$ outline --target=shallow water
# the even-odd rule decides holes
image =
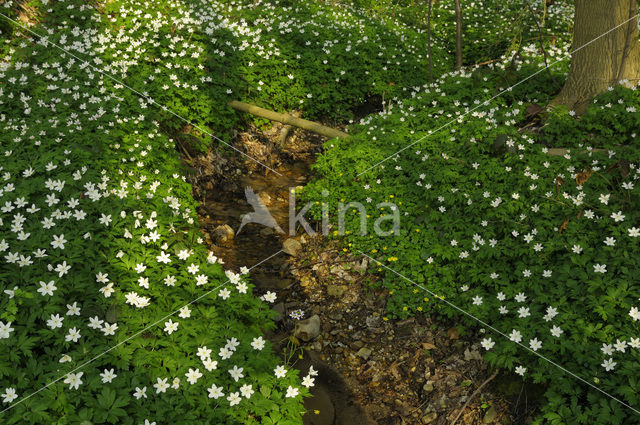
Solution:
[[[310,167],[308,163],[300,162],[277,169],[282,176],[269,172],[265,175],[253,174],[242,176],[233,190],[222,192],[210,191],[205,199],[201,200],[204,212],[201,223],[206,231],[210,232],[219,225],[228,224],[236,233],[240,226],[242,215],[254,211],[245,198],[244,188],[249,187],[260,196],[272,215],[284,231],[288,232],[289,203],[288,196],[290,188],[303,185],[309,180]],[[260,224],[249,223],[232,240],[213,247],[214,253],[225,260],[226,268],[237,270],[243,266],[251,267],[280,250],[286,235],[280,234]],[[282,289],[292,283],[280,272],[287,255],[281,254],[251,270],[252,282],[262,289]]]
[[[297,162],[276,169],[282,176],[269,172],[265,175],[251,174],[240,177],[238,184],[226,185],[229,189],[225,191],[208,191],[205,199],[201,199],[201,224],[205,232],[211,234],[216,227],[227,224],[237,233],[243,214],[252,212],[253,208],[245,198],[244,187],[251,187],[261,198],[271,214],[285,232],[288,232],[289,204],[289,189],[303,185],[310,179],[310,163]],[[320,372],[312,391],[313,397],[305,399],[305,407],[308,412],[303,418],[304,425],[348,425],[371,424],[346,386],[341,375],[320,359],[318,355],[311,352],[306,354],[293,366],[299,369],[302,377],[307,373],[310,365]],[[211,245],[215,255],[223,259],[226,269],[238,270],[242,266],[250,267],[282,249],[282,243],[289,236],[277,233],[261,224],[247,224],[231,241]],[[278,300],[284,300],[288,291],[295,290],[295,281],[286,271],[287,254],[281,253],[252,269],[251,278],[259,293],[269,290],[275,290],[278,295]],[[268,336],[276,349],[282,341],[287,339],[292,329],[280,328]]]

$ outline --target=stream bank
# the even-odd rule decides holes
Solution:
[[[457,424],[528,423],[535,413],[536,402],[530,403],[532,389],[515,376],[500,375],[472,397],[473,392],[493,374],[481,357],[480,335],[453,322],[444,323],[423,315],[401,321],[385,320],[387,290],[371,288],[377,277],[367,273],[367,261],[344,253],[338,241],[304,235],[290,238],[260,224],[248,224],[236,235],[243,215],[254,211],[245,196],[245,187],[251,187],[284,231],[288,231],[288,191],[293,187],[304,185],[312,176],[311,166],[320,151],[322,138],[297,129],[283,142],[281,124],[276,124],[264,132],[254,128],[237,136],[236,146],[283,175],[268,172],[251,162],[244,162],[213,152],[189,160],[195,197],[200,203],[201,226],[210,247],[229,269],[237,270],[243,266],[250,266],[283,249],[283,244],[288,241],[287,254],[279,254],[251,271],[256,294],[262,294],[268,290],[276,292],[277,330],[268,335],[275,348],[280,350],[283,356],[297,359],[295,365],[304,375],[311,365],[320,372],[312,392],[314,397],[307,400],[304,421],[306,425],[411,424],[450,424],[468,401]],[[302,322],[289,316],[293,310],[303,310]]]

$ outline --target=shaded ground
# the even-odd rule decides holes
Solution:
[[[306,424],[451,424],[457,418],[457,424],[508,423],[528,423],[537,404],[529,401],[536,389],[525,386],[518,377],[499,375],[478,392],[473,392],[494,373],[481,359],[480,335],[476,329],[465,329],[453,322],[445,323],[423,316],[401,321],[385,320],[386,291],[371,289],[375,277],[366,273],[366,260],[344,257],[339,242],[301,235],[295,238],[301,243],[295,255],[279,255],[252,270],[252,277],[258,291],[275,290],[279,296],[274,308],[279,314],[277,331],[269,336],[283,356],[297,361],[296,366],[305,374],[311,364],[320,372],[314,392],[315,397],[307,402],[308,413],[305,418]],[[288,230],[288,188],[303,185],[310,177],[310,166],[319,150],[320,140],[315,136],[296,131],[282,143],[282,126],[277,124],[265,133],[256,130],[238,135],[237,146],[280,172],[282,176],[271,173],[265,174],[251,165],[227,160],[225,156],[212,153],[188,161],[193,168],[194,195],[201,203],[201,225],[213,250],[232,269],[255,264],[281,249],[286,236],[256,224],[249,224],[235,237],[242,215],[253,210],[244,197],[244,187],[251,187],[260,197],[283,229]],[[296,331],[303,323],[290,317],[289,312],[298,309],[304,310],[306,319],[317,314],[320,325],[318,335],[305,341]]]

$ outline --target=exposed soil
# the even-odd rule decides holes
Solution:
[[[376,278],[366,272],[367,260],[347,256],[337,241],[329,241],[318,236],[299,235],[300,249],[295,255],[279,254],[251,271],[257,294],[274,289],[279,296],[274,309],[279,313],[277,330],[269,338],[282,353],[305,353],[295,365],[305,374],[311,364],[320,371],[313,391],[314,397],[307,400],[304,422],[312,425],[401,424],[452,424],[468,401],[456,424],[506,423],[521,424],[530,422],[536,406],[529,398],[539,399],[539,388],[524,385],[518,377],[499,374],[477,393],[472,393],[494,373],[481,359],[480,334],[477,329],[465,329],[453,322],[444,323],[424,315],[402,321],[385,320],[387,291],[371,288]],[[193,170],[194,195],[201,203],[201,224],[212,250],[232,269],[256,264],[281,249],[286,236],[256,224],[248,224],[235,236],[243,215],[253,210],[245,200],[244,187],[253,188],[283,229],[288,233],[289,189],[306,183],[311,177],[311,167],[322,141],[316,136],[297,130],[283,142],[283,127],[277,123],[268,131],[262,132],[256,129],[240,134],[236,143],[239,148],[278,171],[282,176],[271,173],[266,174],[252,163],[214,153],[188,160]],[[302,324],[288,315],[293,309],[303,309],[306,319],[316,314],[320,320],[320,334],[306,341],[296,330]]]

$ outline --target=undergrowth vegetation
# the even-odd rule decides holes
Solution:
[[[107,69],[127,81],[128,85],[146,94],[178,115],[189,118],[200,129],[190,132],[192,148],[204,150],[210,145],[210,138],[202,132],[212,132],[227,141],[231,130],[242,117],[226,105],[229,100],[241,100],[279,111],[302,111],[305,118],[329,120],[349,120],[359,107],[372,98],[378,102],[401,95],[403,87],[427,81],[426,43],[424,34],[390,18],[376,19],[349,7],[337,9],[317,2],[219,1],[198,0],[175,2],[150,2],[133,0],[108,2],[102,10],[111,28],[120,28],[116,35],[123,42],[128,40],[131,44],[125,55],[105,49]],[[436,43],[433,63],[437,73],[448,69],[447,51]],[[184,122],[169,120],[174,130],[183,130]],[[172,116],[166,112],[158,118],[164,122]]]
[[[401,216],[400,234],[380,238],[372,232],[372,221],[390,212],[368,210],[368,233],[360,234],[361,214],[354,208],[347,213],[345,244],[353,253],[371,256],[372,271],[382,274],[381,284],[391,294],[387,306],[390,318],[405,318],[418,314],[439,314],[458,317],[480,331],[486,359],[496,366],[506,368],[536,382],[548,384],[540,422],[617,424],[634,422],[636,412],[596,390],[600,388],[630,406],[638,406],[638,382],[636,374],[640,343],[637,324],[640,289],[637,259],[640,221],[637,180],[640,176],[638,151],[640,94],[638,87],[616,87],[596,98],[583,117],[560,107],[549,113],[540,109],[558,89],[553,80],[563,81],[568,63],[552,66],[553,78],[545,71],[501,94],[506,88],[538,71],[543,61],[534,43],[520,47],[520,55],[489,66],[444,75],[435,84],[414,88],[410,97],[394,104],[389,110],[362,120],[348,130],[354,135],[347,141],[331,140],[316,165],[317,179],[302,191],[303,198],[327,202],[334,217],[339,202],[395,203]],[[546,45],[555,56],[567,55],[567,44]],[[541,113],[545,125],[533,132],[527,131]],[[556,365],[560,365],[586,381],[582,382]],[[318,205],[313,214],[320,220],[322,210]]]
[[[0,16],[0,312],[0,390],[2,423],[244,423],[299,424],[315,371],[303,378],[278,358],[262,333],[272,327],[271,292],[256,298],[247,269],[232,273],[202,245],[194,200],[176,149],[201,152],[217,145],[211,134],[225,141],[245,119],[226,105],[229,100],[241,100],[280,111],[300,110],[309,119],[351,122],[349,141],[329,140],[316,166],[317,179],[300,193],[308,200],[329,202],[395,202],[401,215],[401,234],[383,238],[359,234],[359,214],[349,214],[344,246],[382,262],[372,270],[389,293],[388,318],[437,313],[477,323],[441,301],[447,300],[492,326],[479,329],[489,362],[548,385],[540,423],[628,423],[635,413],[589,386],[588,382],[632,406],[638,406],[639,289],[637,260],[640,217],[637,192],[640,91],[619,86],[599,96],[581,118],[562,108],[549,112],[540,109],[557,91],[568,69],[565,61],[544,72],[543,66],[568,54],[572,11],[570,2],[525,7],[525,3],[477,0],[464,9],[464,70],[453,72],[455,22],[453,0],[434,4],[432,45],[435,82],[429,82],[424,4],[358,1],[350,4],[310,1],[115,0],[106,2],[15,0],[0,4],[0,13],[32,28],[33,33]],[[584,378],[583,384],[535,354],[541,355]],[[535,77],[504,91],[535,72]],[[382,112],[362,117],[371,107]]]

